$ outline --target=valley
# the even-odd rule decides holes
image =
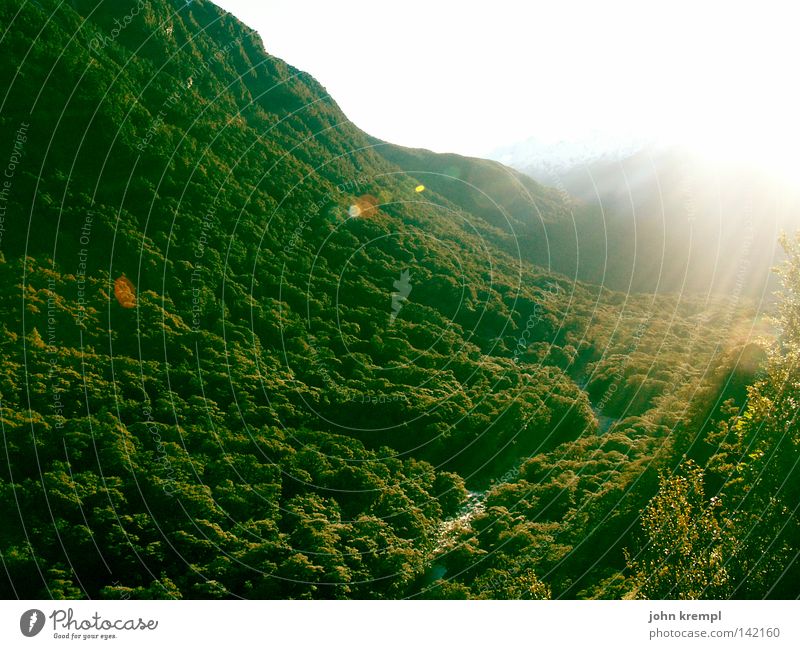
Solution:
[[[796,427],[793,419],[797,342],[798,243],[786,239],[781,300],[754,289],[707,291],[651,231],[633,238],[622,207],[604,222],[575,187],[573,196],[496,162],[392,145],[360,131],[312,76],[269,54],[257,33],[209,1],[151,0],[110,37],[124,10],[110,2],[42,0],[0,7],[5,32],[0,131],[8,144],[22,120],[30,124],[7,201],[0,251],[0,419],[4,443],[0,471],[0,593],[7,599],[443,599],[793,597],[797,595]],[[765,539],[779,539],[766,567],[761,561]],[[669,274],[654,271],[663,260],[675,262]]]

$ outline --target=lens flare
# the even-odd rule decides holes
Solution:
[[[136,302],[135,287],[131,281],[123,275],[116,280],[114,286],[114,290],[115,296],[120,305],[125,308],[132,308],[136,306]]]
[[[355,203],[350,206],[347,213],[353,218],[361,216],[367,217],[377,214],[377,207],[379,203],[378,199],[370,194],[366,194],[356,198]]]

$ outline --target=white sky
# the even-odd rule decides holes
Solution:
[[[794,164],[800,141],[800,117],[798,15],[792,15],[790,2],[639,2],[553,0],[549,2],[493,0],[487,2],[418,0],[385,1],[217,0],[219,4],[259,31],[269,52],[317,77],[356,125],[378,137],[404,145],[477,155],[532,136],[547,142],[577,139],[596,133],[690,143],[720,153],[779,158],[783,166]]]

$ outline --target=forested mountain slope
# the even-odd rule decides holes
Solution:
[[[638,513],[659,488],[658,470],[670,470],[718,418],[723,397],[743,404],[761,352],[750,344],[755,316],[743,302],[614,293],[530,263],[514,231],[527,203],[514,201],[514,187],[547,223],[570,223],[557,193],[478,160],[461,188],[435,177],[449,157],[421,169],[354,127],[315,80],[265,53],[259,36],[209,2],[1,2],[2,49],[0,138],[10,156],[2,189],[0,411],[5,458],[0,469],[0,594],[6,597],[523,597],[622,594],[601,584],[622,574]],[[742,353],[757,359],[743,372]]]

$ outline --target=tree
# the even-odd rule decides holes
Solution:
[[[704,471],[690,460],[675,475],[662,477],[659,491],[643,512],[641,522],[644,537],[641,549],[635,554],[625,551],[629,569],[633,574],[637,597],[644,599],[688,599],[725,597],[730,591],[729,576],[725,564],[731,545],[725,520],[719,521],[720,500],[713,497],[709,502],[705,499],[703,483]]]
[[[797,597],[800,572],[796,559],[800,550],[800,521],[798,517],[800,498],[800,428],[798,424],[800,373],[800,232],[792,238],[785,236],[780,239],[788,257],[779,271],[782,283],[775,323],[779,336],[768,348],[765,376],[749,388],[747,408],[741,416],[737,414],[722,425],[715,438],[719,440],[718,450],[709,463],[724,482],[723,489],[731,506],[737,541],[735,555],[730,559],[728,569],[735,577],[737,597]]]

